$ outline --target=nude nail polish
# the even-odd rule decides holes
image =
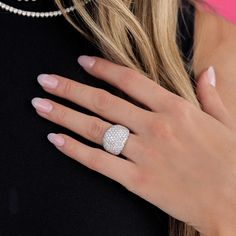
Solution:
[[[207,73],[208,80],[211,85],[215,87],[216,85],[216,76],[214,68],[212,66],[208,68]]]
[[[91,68],[92,68],[96,61],[94,57],[89,56],[85,55],[83,55],[78,58],[78,62],[82,67],[90,69]]]
[[[37,78],[38,83],[43,87],[47,88],[52,89],[56,88],[58,84],[58,80],[54,77],[47,74],[40,74]]]
[[[52,104],[45,100],[46,99],[39,98],[35,97],[37,98],[33,98],[31,101],[32,104],[35,108],[36,109],[41,112],[47,113],[51,111],[53,107]]]
[[[57,146],[63,146],[65,142],[64,138],[59,135],[58,135],[54,133],[49,133],[47,136],[48,140],[52,143]]]

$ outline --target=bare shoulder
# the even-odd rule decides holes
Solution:
[[[236,122],[236,42],[236,25],[232,24],[216,14],[208,12],[203,9],[199,6],[196,6],[195,28],[194,41],[194,49],[193,64],[194,70],[196,77],[204,70],[210,66],[214,66],[217,76],[217,89],[221,96],[226,106],[234,117]]]

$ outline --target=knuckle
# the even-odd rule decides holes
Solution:
[[[72,90],[72,82],[69,80],[65,80],[63,88],[63,95],[67,97],[68,96],[71,94]]]
[[[95,141],[100,142],[105,132],[105,128],[103,124],[102,125],[102,121],[98,118],[94,118],[91,122],[87,130],[89,138],[93,139],[91,140],[97,140]]]
[[[88,88],[87,85],[83,86],[85,85],[81,85],[79,89],[80,98],[81,97],[90,98],[91,100],[92,95],[91,94],[91,90],[92,92],[94,88]]]
[[[140,169],[136,169],[136,170],[131,173],[133,174],[130,174],[129,179],[127,180],[128,184],[127,182],[126,187],[129,191],[133,192],[136,192],[147,184],[147,174],[146,176],[145,172],[141,171]]]
[[[67,113],[65,109],[58,109],[55,113],[55,117],[56,121],[60,124],[64,124],[66,121]]]
[[[172,127],[169,125],[167,121],[162,118],[157,118],[152,121],[149,127],[149,130],[153,136],[158,138],[165,139],[169,139],[173,137],[174,136],[173,133]]]
[[[94,101],[94,105],[96,109],[97,110],[101,112],[103,112],[107,110],[111,107],[113,106],[113,101],[114,99],[112,95],[108,92],[103,90],[99,90],[99,92],[98,90]]]
[[[151,162],[156,163],[160,155],[159,150],[156,149],[158,148],[155,148],[152,144],[148,144],[146,147],[145,152],[145,156],[148,157],[148,158],[150,162],[151,164]]]
[[[173,108],[175,114],[177,115],[176,118],[178,118],[182,120],[182,119],[187,118],[190,116],[191,111],[191,107],[188,101],[182,98],[175,101]]]

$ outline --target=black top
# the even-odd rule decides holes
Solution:
[[[31,104],[31,99],[36,96],[48,98],[82,112],[89,114],[88,111],[65,100],[45,92],[37,82],[36,78],[39,73],[55,73],[92,86],[103,88],[117,95],[118,91],[107,84],[90,76],[77,64],[77,57],[84,54],[102,56],[101,52],[72,27],[62,16],[48,19],[30,18],[16,15],[0,10],[0,109],[0,135],[1,139],[0,158],[0,236],[19,236],[56,235],[107,236],[111,235],[124,236],[163,236],[168,235],[168,215],[159,209],[127,190],[117,183],[87,168],[67,157],[53,146],[47,139],[46,135],[51,132],[61,132],[69,135],[91,146],[97,146],[66,129],[39,116]],[[52,1],[20,2],[16,0],[3,0],[8,4],[30,10],[46,10],[56,9]],[[186,34],[186,39],[182,43],[184,54],[187,55],[192,44],[192,35]],[[188,28],[192,31],[193,16],[191,14]],[[187,31],[182,24],[181,29],[184,35]]]

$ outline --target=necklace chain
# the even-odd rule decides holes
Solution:
[[[0,8],[4,10],[17,15],[29,17],[36,18],[46,18],[60,16],[62,15],[62,12],[60,10],[54,11],[43,12],[29,11],[19,9],[6,4],[0,1]],[[75,7],[73,6],[66,8],[65,11],[67,13],[69,13],[75,10]],[[83,3],[84,5],[90,2],[92,0],[83,0]]]

